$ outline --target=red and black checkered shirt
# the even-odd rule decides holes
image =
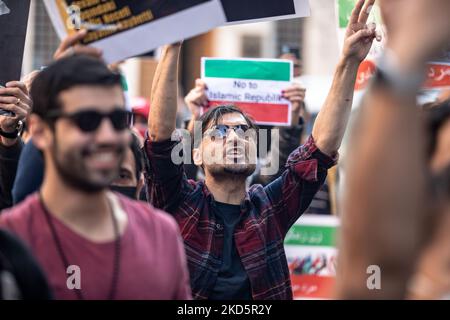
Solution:
[[[241,219],[234,232],[235,244],[241,260],[250,282],[253,299],[257,300],[268,299],[292,299],[292,290],[283,242],[288,230],[308,207],[313,197],[326,178],[327,170],[336,163],[337,155],[332,158],[319,151],[311,135],[306,143],[290,154],[285,171],[282,176],[266,186],[254,185],[250,188],[241,204]],[[173,215],[179,225],[184,240],[190,274],[192,292],[194,299],[208,299],[215,284],[222,261],[223,241],[224,237],[223,226],[215,219],[214,198],[203,181],[197,182],[186,178],[182,164],[174,164],[171,159],[172,150],[178,142],[169,141],[161,142],[154,142],[147,140],[144,148],[146,156],[146,183],[148,200],[154,206],[162,209]]]

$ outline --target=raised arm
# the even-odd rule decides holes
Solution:
[[[154,206],[162,209],[169,213],[176,212],[184,198],[191,192],[193,187],[189,184],[183,169],[183,163],[176,161],[172,158],[172,151],[179,146],[179,141],[171,141],[172,135],[176,128],[177,96],[178,72],[178,61],[181,44],[176,44],[164,47],[153,81],[151,110],[148,121],[149,129],[149,138],[146,142],[144,147],[146,162],[146,171],[147,199]]]
[[[176,127],[177,98],[178,80],[178,62],[181,45],[180,43],[164,47],[155,75],[152,88],[152,98],[150,115],[148,124],[149,126],[149,134],[152,140],[156,142],[164,141],[170,139],[172,134]]]
[[[366,57],[376,36],[375,29],[375,25],[366,25],[370,10],[376,0],[359,0],[352,14],[347,28],[342,57],[336,69],[331,89],[323,106],[317,117],[314,125],[312,134],[316,144],[319,149],[326,154],[331,155],[337,152],[341,144],[350,115],[357,72],[360,64]]]

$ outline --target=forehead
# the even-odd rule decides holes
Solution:
[[[97,86],[88,85],[84,86],[75,86],[67,90],[61,92],[58,97],[64,111],[69,113],[79,111],[86,109],[102,111],[107,111],[118,107],[125,108],[125,103],[123,91],[120,85],[110,86]]]
[[[226,113],[228,114],[224,114],[219,120],[218,118],[217,124],[232,125],[230,126],[235,125],[248,124],[246,120],[242,114],[238,113]]]

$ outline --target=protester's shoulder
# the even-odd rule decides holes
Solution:
[[[141,225],[151,224],[166,231],[171,232],[178,232],[178,225],[173,217],[167,213],[161,210],[155,208],[150,204],[146,202],[134,200],[119,194],[116,194],[119,198],[124,207],[128,214],[128,215],[132,214],[134,219]]]
[[[17,257],[21,256],[26,257],[22,255],[28,254],[28,252],[25,245],[19,238],[15,236],[9,231],[4,229],[0,229],[0,240],[2,253],[7,256],[10,257],[14,256]]]
[[[13,230],[19,227],[24,224],[32,218],[34,212],[36,212],[36,207],[39,202],[38,194],[36,193],[30,195],[24,200],[18,204],[11,208],[3,210],[0,214],[0,227]]]

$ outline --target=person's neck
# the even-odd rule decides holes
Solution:
[[[245,185],[246,178],[243,176],[235,175],[231,175],[213,176],[209,174],[206,174],[205,183],[209,190],[213,196],[215,201],[228,204],[239,205],[245,197],[246,193],[246,183]]]
[[[45,178],[40,190],[41,196],[45,206],[48,210],[50,214],[56,217],[71,229],[91,240],[96,241],[104,241],[114,239],[114,234],[111,221],[112,208],[107,195],[107,190],[103,190],[98,192],[83,192],[72,187],[62,181],[60,177],[46,170]]]

